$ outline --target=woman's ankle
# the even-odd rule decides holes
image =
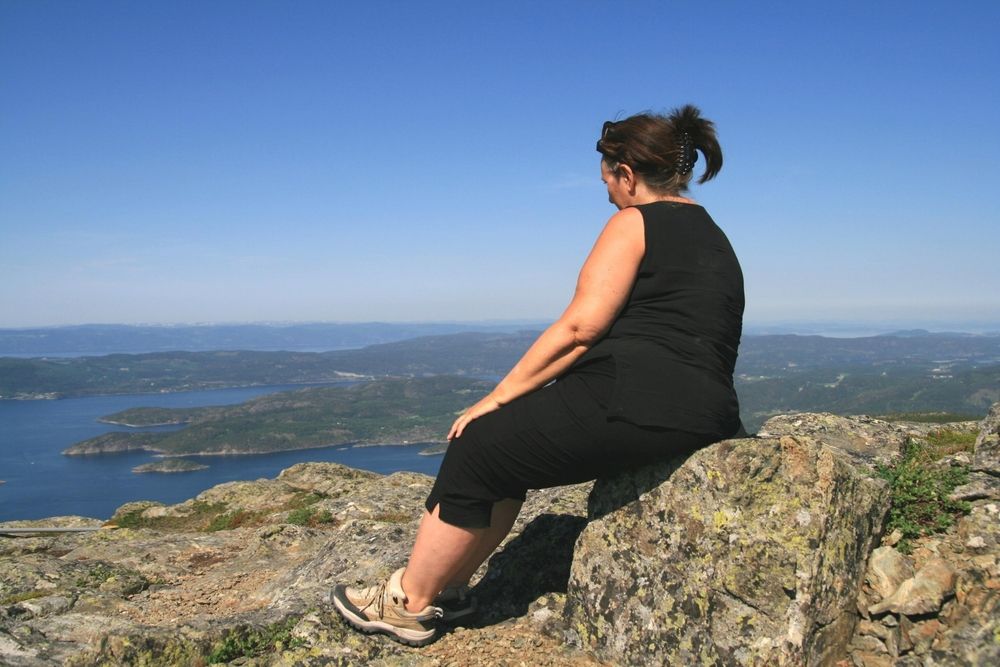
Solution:
[[[400,580],[400,587],[402,588],[404,596],[404,607],[408,612],[415,613],[423,611],[431,602],[433,598],[429,597],[425,594],[421,595],[420,587],[416,583],[407,578],[408,571],[405,570]]]

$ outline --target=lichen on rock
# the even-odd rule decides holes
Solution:
[[[684,459],[596,484],[591,505],[596,514],[578,541],[570,583],[567,616],[582,645],[611,661],[640,665],[667,664],[802,664],[823,662],[827,656],[843,652],[853,629],[852,606],[872,542],[876,537],[887,509],[886,485],[860,469],[851,456],[808,435],[722,441]]]

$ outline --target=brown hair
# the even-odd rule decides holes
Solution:
[[[621,164],[628,165],[653,191],[670,195],[686,191],[693,174],[693,166],[697,159],[697,151],[701,152],[705,160],[705,170],[697,183],[703,183],[714,177],[721,168],[723,159],[713,123],[701,117],[700,109],[692,105],[686,105],[665,115],[641,113],[619,121],[609,121],[604,124],[601,138],[597,141],[597,148],[611,171],[617,174]]]

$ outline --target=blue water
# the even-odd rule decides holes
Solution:
[[[274,386],[177,393],[90,397],[47,401],[0,401],[0,481],[0,521],[70,515],[109,518],[120,504],[136,500],[154,500],[170,504],[180,502],[222,482],[275,477],[282,469],[303,461],[329,461],[385,474],[404,470],[436,475],[442,457],[418,455],[424,445],[313,449],[262,455],[191,457],[194,461],[208,465],[209,469],[177,474],[131,473],[134,466],[157,460],[152,454],[145,452],[79,457],[62,456],[61,451],[82,440],[123,428],[97,422],[100,417],[132,407],[191,407],[240,403],[254,397],[301,386]]]

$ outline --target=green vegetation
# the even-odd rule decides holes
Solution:
[[[285,506],[292,508],[285,520],[290,524],[313,527],[327,526],[338,522],[328,510],[315,508],[314,504],[327,497],[322,494],[311,492],[293,500]]]
[[[305,645],[303,640],[293,637],[291,633],[299,618],[293,617],[283,621],[261,628],[238,628],[228,633],[221,642],[217,643],[207,657],[208,663],[227,663],[242,658],[257,657],[273,651],[280,651]]]
[[[110,432],[84,441],[64,450],[63,454],[73,456],[84,456],[98,454],[117,453],[140,450],[153,451],[158,451],[157,444],[170,434],[150,432]]]
[[[882,415],[878,417],[883,420],[893,422],[901,422],[934,423],[941,424],[972,421],[979,421],[983,418],[981,414],[940,412],[904,412]]]
[[[131,472],[138,473],[175,473],[195,471],[208,468],[209,466],[185,459],[177,458],[166,458],[156,461],[140,465],[133,468]]]
[[[737,378],[736,386],[744,422],[748,430],[754,432],[769,416],[798,412],[827,412],[843,415],[890,415],[895,413],[948,412],[958,415],[976,414],[980,420],[992,404],[1000,399],[1000,365],[957,368],[947,375],[935,376],[927,364],[913,363],[876,367],[844,367],[824,369],[798,369],[763,379]]]
[[[82,588],[95,588],[99,586],[115,575],[115,569],[104,563],[98,563],[88,570],[85,575],[78,577],[75,582],[75,586]]]
[[[455,413],[473,403],[490,390],[492,383],[453,376],[434,376],[423,378],[379,380],[350,386],[313,388],[265,395],[238,405],[203,409],[158,410],[158,419],[177,412],[180,421],[191,421],[187,427],[170,433],[112,433],[78,443],[63,453],[70,455],[145,449],[174,455],[203,453],[250,454],[353,444],[387,444],[435,442],[442,439],[453,421]],[[192,411],[199,416],[189,418]]]
[[[326,496],[314,492],[298,491],[282,503],[263,509],[250,510],[243,508],[230,506],[224,503],[210,503],[203,501],[193,501],[185,514],[148,517],[141,516],[151,505],[138,507],[114,516],[109,523],[122,528],[144,528],[165,531],[183,531],[210,532],[262,525],[268,522],[271,515],[286,512],[304,512],[300,516],[307,517],[306,525],[318,526],[331,523],[336,520],[327,511],[317,511],[313,506]]]
[[[897,529],[904,535],[897,548],[909,554],[914,538],[945,530],[953,524],[955,517],[968,512],[971,506],[966,502],[949,500],[949,496],[956,487],[968,481],[968,467],[940,463],[941,456],[961,451],[971,451],[975,435],[956,431],[937,431],[925,441],[908,439],[901,460],[892,466],[879,466],[878,475],[890,483],[891,503],[887,528],[890,532]]]
[[[48,596],[54,593],[50,590],[33,590],[11,595],[4,598],[0,599],[0,606],[5,606],[15,604],[21,602]]]
[[[303,526],[317,527],[335,523],[335,519],[329,510],[323,510],[313,507],[305,507],[293,510],[287,516],[287,522],[291,524]]]
[[[136,407],[101,417],[100,422],[133,427],[141,427],[171,425],[183,424],[195,420],[200,416],[219,409],[215,407],[203,407],[183,409],[177,409],[154,407]]]
[[[327,495],[313,491],[309,492],[301,492],[292,500],[287,503],[286,507],[290,509],[298,509],[307,507],[316,503],[328,497]]]
[[[175,516],[171,515],[148,518],[141,515],[148,508],[142,507],[112,517],[108,522],[121,528],[147,528],[171,531],[207,531],[208,527],[215,521],[217,517],[227,512],[228,508],[224,503],[209,503],[202,501],[195,501],[190,505],[191,511],[186,514]]]
[[[237,509],[232,511],[215,516],[204,529],[205,532],[215,532],[225,530],[232,530],[237,528],[261,525],[265,522],[266,512],[252,511]]]
[[[972,453],[978,436],[978,431],[959,431],[947,429],[941,429],[929,433],[926,440],[932,458],[936,459],[963,451]]]

